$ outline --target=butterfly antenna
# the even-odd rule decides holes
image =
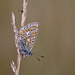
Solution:
[[[43,58],[45,57],[37,53],[33,53],[41,57],[42,58]]]
[[[33,55],[39,60],[37,61],[42,61],[34,54]]]
[[[43,58],[44,58],[44,56],[40,56]]]
[[[41,60],[36,56],[35,56],[38,60],[39,61]]]

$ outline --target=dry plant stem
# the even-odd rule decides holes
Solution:
[[[12,59],[11,67],[15,75],[19,75],[20,66],[21,62],[21,57],[22,57],[19,50],[18,40],[19,36],[18,38],[18,32],[17,28],[15,24],[15,16],[13,12],[12,15],[12,24],[15,35],[15,43],[17,50],[18,55],[17,58],[17,64],[16,66],[13,60]],[[23,10],[21,23],[21,27],[23,27],[25,23],[26,17],[26,12],[27,8],[26,10],[27,4],[26,0],[23,0]]]
[[[23,0],[23,10],[21,23],[21,27],[23,27],[25,23],[27,12],[26,14],[27,10],[27,4],[26,0]]]
[[[19,51],[19,49],[17,49],[18,54],[17,61],[17,67],[15,73],[15,75],[19,75],[20,66],[21,62],[21,55]]]
[[[12,22],[13,28],[15,35],[15,44],[17,48],[17,54],[18,52],[17,61],[17,65],[15,65],[14,61],[12,61],[11,66],[13,71],[15,75],[19,75],[20,66],[21,60],[21,55],[19,50],[18,39],[18,31],[15,24],[15,16],[13,12],[12,14]]]
[[[13,12],[12,15],[12,24],[15,35],[15,44],[17,48],[19,47],[18,44],[18,31],[15,24],[15,16]]]

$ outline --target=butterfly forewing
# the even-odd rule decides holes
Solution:
[[[19,40],[22,40],[24,42],[26,43],[24,43],[27,48],[31,51],[35,42],[38,32],[39,24],[38,22],[33,22],[29,24],[28,24],[22,28],[20,29],[19,34]]]

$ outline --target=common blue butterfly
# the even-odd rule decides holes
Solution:
[[[32,56],[32,52],[31,51],[33,47],[38,33],[39,29],[39,23],[37,22],[33,22],[31,23],[30,23],[21,28],[19,32],[19,41],[18,39],[19,43],[20,51],[23,56]]]

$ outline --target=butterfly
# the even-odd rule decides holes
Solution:
[[[21,54],[25,57],[26,56],[32,56],[32,52],[31,51],[34,45],[36,38],[38,34],[39,28],[39,23],[37,22],[34,22],[30,23],[26,25],[19,30],[19,38],[18,42],[19,40],[19,45]]]

